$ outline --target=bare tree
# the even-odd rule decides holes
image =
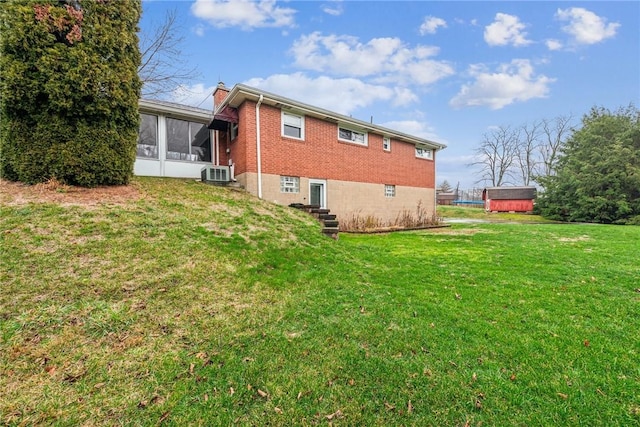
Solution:
[[[540,175],[545,176],[555,175],[555,169],[558,158],[567,136],[571,129],[571,123],[573,119],[572,115],[566,116],[559,116],[554,119],[542,121],[542,130],[544,137],[542,142],[539,147],[540,154],[542,159]]]
[[[140,50],[142,58],[138,73],[143,83],[142,94],[146,97],[157,97],[164,94],[168,94],[181,84],[198,77],[197,68],[189,68],[186,64],[181,48],[185,40],[177,20],[177,11],[173,9],[166,12],[163,23],[155,27],[154,33],[141,33],[140,38]]]
[[[481,177],[477,182],[483,181],[493,186],[500,186],[508,183],[512,173],[512,168],[517,157],[519,133],[519,129],[513,129],[507,126],[501,126],[494,129],[490,132],[484,135],[483,140],[475,151],[478,160],[472,164],[481,167]]]
[[[534,122],[531,124],[525,124],[521,126],[519,136],[517,143],[517,150],[515,162],[520,173],[521,180],[523,185],[528,186],[535,177],[536,168],[538,163],[536,156],[540,143],[541,131],[542,124],[539,122]]]

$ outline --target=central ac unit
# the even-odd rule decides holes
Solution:
[[[201,169],[201,178],[202,182],[214,182],[218,183],[230,181],[230,172],[228,166],[207,166]]]

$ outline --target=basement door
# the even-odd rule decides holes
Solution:
[[[326,207],[326,180],[309,179],[309,200],[311,205],[316,205],[323,209],[327,208]]]

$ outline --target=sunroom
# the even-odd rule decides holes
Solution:
[[[212,120],[212,111],[155,100],[140,100],[139,109],[141,117],[139,135],[137,145],[137,155],[134,167],[134,174],[144,176],[159,176],[187,178],[197,178],[201,176],[201,171],[204,166],[214,164],[217,160],[213,144],[213,133],[207,126]]]

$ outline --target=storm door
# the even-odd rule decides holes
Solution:
[[[309,200],[311,205],[319,206],[321,208],[326,208],[326,180],[319,180],[309,179]]]

